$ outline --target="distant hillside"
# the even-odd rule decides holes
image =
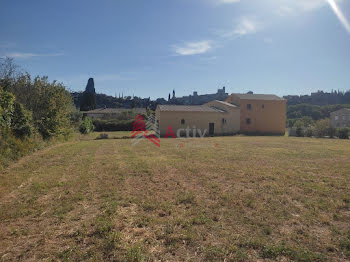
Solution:
[[[99,108],[105,108],[103,107],[112,108],[133,108],[137,107],[140,108],[144,108],[151,107],[152,109],[155,108],[156,104],[148,98],[143,98],[135,97],[133,98],[129,96],[128,97],[120,98],[115,97],[106,95],[104,94],[96,94],[96,107]],[[80,105],[83,94],[83,92],[72,92],[71,94],[74,100],[74,103],[77,108],[80,108]]]
[[[284,96],[284,98],[288,100],[287,101],[288,105],[307,104],[323,106],[324,105],[346,104],[350,104],[350,90],[349,90],[345,92],[337,91],[333,91],[330,93],[320,91],[313,93],[310,94],[312,95],[302,95],[300,96],[296,95],[292,95]]]

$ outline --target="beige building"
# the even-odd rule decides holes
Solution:
[[[82,113],[92,119],[117,119],[123,117],[127,119],[132,118],[134,118],[135,113],[136,114],[145,114],[147,109],[143,108],[136,108],[132,109],[124,108],[99,108],[101,109],[96,109],[85,112]]]
[[[156,119],[159,126],[160,135],[164,137],[168,130],[172,130],[176,137],[198,136],[231,135],[237,133],[240,129],[239,107],[225,102],[215,100],[204,105],[196,106],[170,105],[159,105],[156,110]]]
[[[333,128],[342,127],[350,127],[350,108],[344,108],[330,113],[330,123]]]
[[[233,104],[240,108],[240,130],[242,133],[263,134],[267,134],[282,135],[285,133],[286,123],[286,100],[275,95],[255,94],[232,94],[227,98],[226,102]]]

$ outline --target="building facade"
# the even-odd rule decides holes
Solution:
[[[275,95],[255,94],[231,94],[226,100],[226,102],[236,105],[240,108],[240,131],[243,133],[260,134],[283,135],[285,134],[286,122],[286,100]]]
[[[350,127],[350,109],[346,108],[331,112],[330,115],[330,123],[333,128],[344,127]]]
[[[159,126],[160,135],[163,137],[172,132],[177,137],[189,137],[224,135],[232,135],[240,131],[239,111],[239,107],[225,102],[215,100],[204,105],[196,106],[174,105],[159,105],[156,110],[156,120]]]

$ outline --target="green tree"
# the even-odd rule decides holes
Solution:
[[[4,91],[2,87],[0,87],[0,127],[3,128],[10,128],[12,123],[13,114],[14,110],[15,96],[9,92],[5,91]]]
[[[88,117],[84,117],[84,118],[80,126],[79,131],[83,134],[87,134],[93,131],[94,130],[94,126],[92,120]]]
[[[14,105],[14,109],[12,123],[11,128],[16,137],[22,138],[31,136],[33,127],[32,126],[31,121],[32,123],[32,117],[29,111],[25,110],[22,104],[15,102]]]
[[[316,122],[314,128],[314,135],[317,137],[324,137],[328,135],[328,131],[330,127],[329,125],[329,121],[328,119],[324,119]]]

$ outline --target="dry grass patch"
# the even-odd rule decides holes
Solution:
[[[0,176],[1,219],[0,242],[2,260],[35,260],[146,261],[255,261],[259,260],[304,261],[342,261],[350,258],[350,200],[349,195],[350,141],[319,139],[276,137],[231,137],[181,140],[162,139],[160,148],[145,140],[133,148],[130,140],[96,140],[92,137],[88,140],[61,145],[31,156],[6,170]]]

